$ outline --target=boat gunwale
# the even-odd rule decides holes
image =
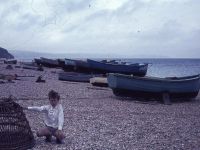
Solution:
[[[118,64],[106,63],[98,61],[92,60],[91,59],[87,59],[87,61],[89,64],[91,68],[92,67],[94,66],[92,65],[90,65],[90,63],[88,61],[89,60],[91,62],[98,63],[104,65],[115,66],[119,66],[122,67],[120,66],[124,67],[125,66],[132,67],[136,66],[137,68],[137,66],[142,67],[148,66],[148,63],[141,63],[127,64]]]
[[[185,76],[184,79],[176,79],[170,78],[172,79],[168,78],[152,77],[147,76],[141,77],[137,76],[129,75],[114,73],[110,73],[108,74],[113,74],[111,75],[118,77],[122,77],[123,79],[123,77],[132,79],[143,80],[144,80],[152,81],[157,82],[155,81],[160,82],[158,81],[163,82],[181,82],[188,81],[199,80],[200,78],[200,74],[195,75],[191,76]]]

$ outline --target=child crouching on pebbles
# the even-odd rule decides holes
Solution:
[[[62,131],[62,129],[64,121],[64,117],[62,105],[59,103],[60,97],[58,93],[52,90],[48,93],[48,94],[50,105],[46,105],[39,107],[28,107],[25,109],[32,110],[42,112],[43,112],[45,116],[44,119],[45,127],[41,129],[40,128],[38,132],[37,130],[37,136],[40,137],[45,136],[46,138],[46,142],[51,142],[52,136],[55,136],[56,138],[56,143],[61,144],[65,136],[64,135]]]

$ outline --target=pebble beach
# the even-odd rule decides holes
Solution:
[[[26,116],[34,135],[36,142],[33,150],[48,150],[52,149],[65,150],[90,150],[92,149],[99,150],[175,150],[179,149],[186,150],[196,150],[200,149],[200,93],[194,100],[188,101],[181,101],[172,103],[172,105],[165,105],[158,101],[142,101],[131,98],[120,98],[115,96],[110,88],[102,87],[95,87],[88,83],[71,82],[58,80],[58,73],[63,71],[60,69],[52,68],[44,68],[44,71],[40,71],[17,68],[13,64],[13,69],[6,69],[7,64],[0,64],[0,74],[17,74],[19,77],[11,82],[7,82],[7,81],[0,83],[0,98],[7,97],[11,95],[15,98],[15,101],[24,107],[31,106],[40,106],[49,104],[47,95],[50,90],[55,90],[60,94],[62,103],[64,110],[64,124],[63,131],[65,134],[64,144],[59,145],[55,143],[55,139],[53,139],[52,143],[45,143],[45,139],[36,137],[36,131],[44,126],[42,113],[32,112],[24,110]],[[47,82],[43,83],[36,83],[37,76],[41,76]]]

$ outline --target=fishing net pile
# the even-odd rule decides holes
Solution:
[[[5,98],[0,100],[0,150],[7,150],[18,149],[23,150],[28,149],[33,147],[35,143],[34,137],[28,122],[21,106],[13,101],[11,98]]]

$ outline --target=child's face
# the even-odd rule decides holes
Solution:
[[[49,98],[50,104],[54,107],[58,104],[59,100],[58,98]]]

